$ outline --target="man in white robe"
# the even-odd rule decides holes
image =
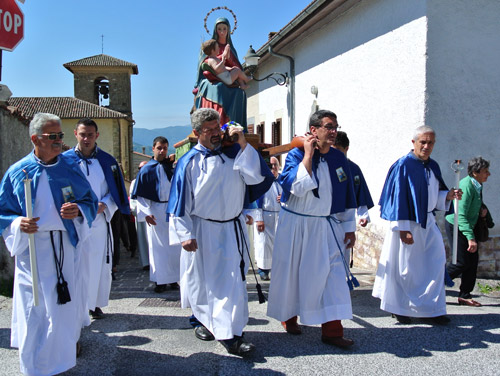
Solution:
[[[98,199],[98,212],[91,229],[91,235],[82,246],[81,263],[81,281],[82,291],[87,290],[82,312],[86,317],[90,314],[93,319],[101,319],[105,317],[101,308],[108,305],[111,288],[112,278],[113,235],[111,227],[111,220],[115,211],[119,210],[125,214],[130,213],[127,193],[124,186],[124,181],[118,164],[115,158],[98,147],[96,143],[99,136],[97,123],[89,118],[83,118],[78,121],[75,127],[74,134],[77,141],[75,148],[63,153],[73,158],[79,165],[82,172],[91,186],[94,193]],[[89,325],[85,321],[83,325]]]
[[[221,150],[221,135],[218,112],[212,109],[202,108],[193,113],[191,119],[194,133],[198,138],[198,144],[178,161],[173,181],[169,207],[171,244],[181,244],[184,250],[181,254],[181,303],[184,308],[191,307],[194,315],[210,333],[232,354],[244,356],[253,351],[255,346],[243,339],[243,330],[248,321],[248,299],[246,287],[246,273],[249,261],[248,238],[243,210],[247,185],[256,185],[261,188],[249,202],[254,201],[266,191],[272,182],[272,175],[262,159],[254,148],[248,144],[241,130],[236,127],[230,127],[229,134],[238,136],[237,144]]]
[[[280,200],[282,189],[277,179],[279,175],[279,160],[275,157],[270,157],[270,163],[271,171],[276,178],[271,187],[257,202],[258,209],[255,210],[258,212],[254,224],[254,239],[255,259],[259,268],[258,272],[262,280],[269,280],[272,264],[272,255],[276,230],[278,222],[278,216],[280,209]]]
[[[181,247],[177,245],[171,245],[169,241],[169,228],[166,211],[169,198],[173,169],[172,164],[168,157],[168,140],[160,135],[153,140],[153,151],[154,157],[145,165],[141,169],[137,176],[132,198],[137,200],[137,215],[138,221],[143,221],[147,223],[150,269],[150,280],[156,283],[155,292],[160,293],[165,291],[168,283],[171,289],[179,290],[178,282],[180,278],[180,261]]]
[[[281,321],[284,328],[290,334],[301,334],[301,329],[297,322],[298,316],[304,325],[322,325],[321,342],[339,347],[347,348],[353,345],[354,341],[345,337],[341,320],[352,318],[352,309],[349,289],[346,279],[348,268],[343,255],[346,243],[355,244],[355,212],[356,202],[347,160],[343,153],[331,147],[334,141],[338,125],[336,116],[332,111],[320,110],[311,115],[309,122],[310,135],[305,138],[303,151],[297,148],[292,149],[288,154],[280,179],[283,190],[281,198],[282,207],[280,213],[273,254],[273,275],[271,280],[267,315]]]
[[[358,224],[362,227],[366,227],[369,222],[370,222],[369,211],[374,205],[366,182],[363,174],[359,166],[348,158],[349,166],[353,179],[357,205],[357,212]],[[349,149],[350,142],[346,133],[338,130],[333,147],[343,152],[346,157]],[[347,263],[352,267],[353,260],[351,258],[351,253],[353,253],[353,248],[351,245],[347,245],[348,249],[344,254]]]
[[[15,257],[15,271],[11,341],[11,346],[19,348],[21,373],[28,375],[52,375],[61,373],[76,365],[76,346],[80,330],[80,321],[78,317],[78,288],[75,280],[76,264],[75,249],[87,236],[97,210],[97,201],[89,185],[76,164],[70,159],[61,155],[63,134],[60,120],[56,115],[37,113],[30,124],[30,134],[35,151],[9,168],[0,185],[0,230],[11,255]],[[34,235],[38,276],[38,305],[34,306],[33,285],[28,243],[29,233]],[[33,208],[33,218],[26,217],[25,191],[23,181],[25,173],[32,179],[31,187]]]
[[[412,141],[414,148],[411,152],[394,163],[388,173],[380,201],[381,217],[391,222],[386,236],[380,258],[373,291],[373,296],[381,299],[381,309],[390,312],[396,316],[397,321],[403,324],[411,324],[411,317],[430,318],[434,323],[442,325],[448,323],[450,319],[446,316],[445,277],[446,256],[442,236],[434,217],[433,210],[447,210],[452,199],[461,197],[461,190],[448,190],[442,178],[438,164],[430,158],[435,142],[435,131],[426,125],[416,128]]]
[[[149,252],[148,240],[147,229],[147,225],[144,218],[139,219],[138,212],[138,205],[137,200],[130,198],[130,206],[131,212],[135,217],[135,221],[137,236],[137,248],[139,252],[139,256],[141,264],[144,270],[150,270],[149,256],[148,252]],[[129,191],[131,197],[136,183],[136,179],[133,179],[130,185]],[[137,166],[139,170],[148,163],[144,161]]]

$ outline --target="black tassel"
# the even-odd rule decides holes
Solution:
[[[71,299],[67,283],[64,279],[62,282],[58,282],[57,285],[57,291],[58,297],[57,304],[61,305],[71,301]]]
[[[240,270],[242,278],[242,281],[245,281],[246,279],[246,277],[244,272],[245,266],[244,260],[242,259],[241,258],[240,265]]]
[[[357,279],[352,274],[351,276],[354,287],[359,287],[360,285]]]
[[[257,282],[256,287],[258,295],[259,300],[259,304],[262,304],[266,302],[266,300],[265,296],[262,291],[261,285]]]

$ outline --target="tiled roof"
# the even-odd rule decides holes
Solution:
[[[24,117],[32,118],[35,113],[42,112],[55,114],[61,118],[72,118],[79,119],[84,117],[88,117],[96,119],[103,118],[127,118],[127,115],[120,112],[96,105],[92,103],[72,97],[11,97],[8,101],[8,105],[16,107]]]
[[[72,72],[72,67],[80,66],[81,67],[101,67],[105,66],[110,67],[129,67],[133,69],[133,74],[138,74],[138,69],[137,65],[120,59],[115,58],[111,56],[103,54],[93,56],[77,60],[63,64],[65,68]]]

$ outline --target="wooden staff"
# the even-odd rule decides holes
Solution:
[[[31,269],[32,285],[33,298],[34,302],[34,306],[38,306],[39,302],[38,295],[38,279],[37,264],[35,244],[34,234],[28,234],[29,240],[29,249]],[[25,191],[25,195],[26,213],[28,218],[33,218],[32,207],[31,184],[32,179],[29,178],[27,171],[23,169],[23,171],[26,175],[26,179],[23,180],[24,184]]]

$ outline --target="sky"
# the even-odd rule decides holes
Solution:
[[[138,65],[139,75],[131,75],[133,117],[137,127],[150,129],[189,124],[189,112],[193,103],[193,90],[200,46],[203,41],[210,39],[215,20],[219,17],[227,17],[234,28],[233,16],[225,10],[217,10],[211,13],[207,21],[210,36],[204,29],[204,18],[213,7],[226,6],[234,12],[237,18],[237,28],[232,37],[241,63],[251,44],[256,51],[267,41],[269,32],[280,30],[309,4],[311,0],[268,0],[211,2],[196,0],[134,0],[25,0],[25,4],[17,3],[24,14],[24,39],[13,52],[3,51],[2,84],[7,85],[15,97],[45,97],[74,96],[73,74],[63,67],[65,63],[102,53],[102,35],[104,35],[103,53]]]

